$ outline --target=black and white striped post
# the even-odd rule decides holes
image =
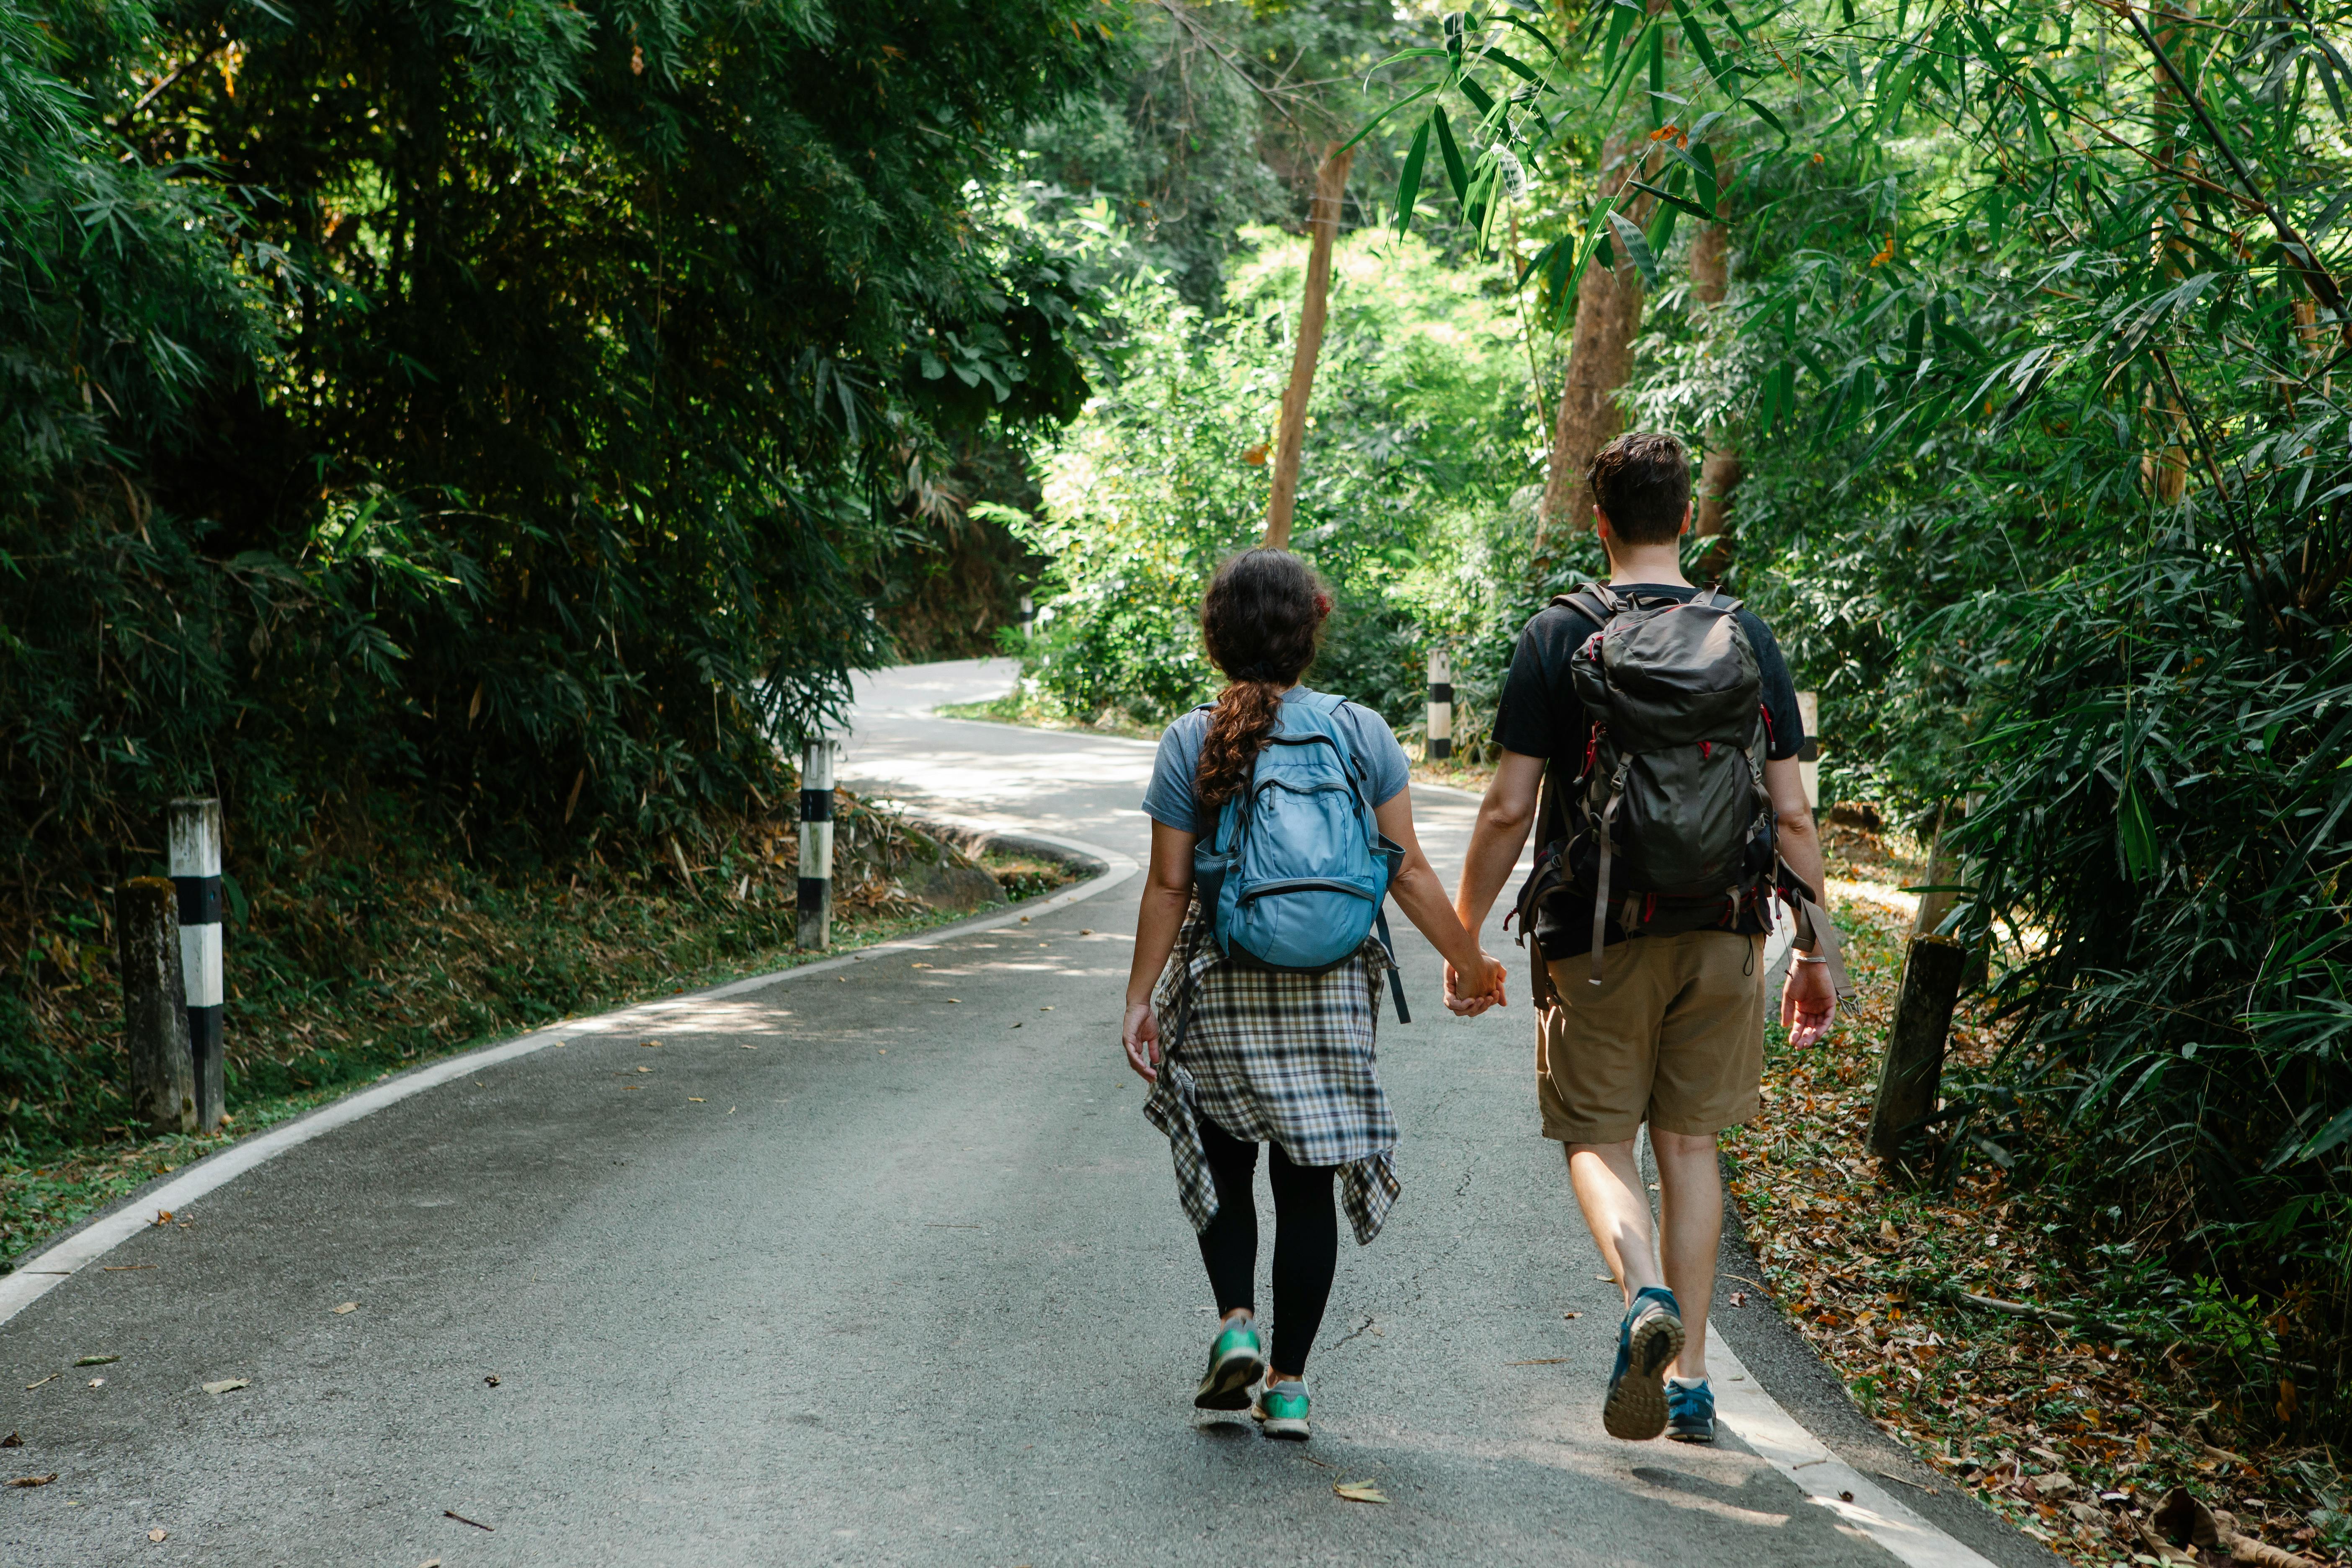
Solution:
[[[1811,691],[1799,691],[1796,696],[1805,739],[1799,755],[1801,776],[1808,806],[1817,812],[1819,808],[1819,755],[1818,734],[1819,717],[1818,694]]]
[[[1427,758],[1431,761],[1444,761],[1451,757],[1454,699],[1449,658],[1443,649],[1432,648],[1427,657],[1428,700],[1426,721]]]
[[[169,869],[175,890],[198,1131],[209,1132],[218,1129],[225,1113],[223,1009],[225,996],[221,888],[223,836],[222,813],[216,798],[173,800],[168,805],[167,836]]]
[[[805,951],[821,951],[828,946],[832,897],[834,773],[835,742],[823,737],[804,742],[802,760],[799,839],[799,867],[796,948]]]

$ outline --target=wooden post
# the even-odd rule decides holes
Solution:
[[[119,963],[123,992],[125,1047],[130,1062],[134,1112],[152,1131],[186,1133],[197,1131],[197,1110],[180,942],[177,892],[171,881],[158,877],[128,879],[117,887],[114,908]]]
[[[816,737],[803,742],[800,796],[798,900],[795,945],[801,951],[821,951],[828,946],[832,892],[833,848],[834,742]]]
[[[1819,708],[1817,692],[1801,691],[1795,693],[1805,738],[1799,755],[1801,777],[1809,808],[1819,812],[1819,747],[1818,742]]]
[[[1961,945],[1948,938],[1916,935],[1910,937],[1893,1022],[1889,1029],[1874,1109],[1869,1140],[1872,1150],[1888,1161],[1901,1161],[1920,1142],[1924,1122],[1937,1110],[1942,1064],[1966,953]]]
[[[1445,761],[1452,755],[1452,728],[1454,699],[1449,659],[1444,649],[1432,648],[1427,657],[1428,695],[1426,715],[1426,758],[1431,761]]]
[[[1265,548],[1286,549],[1291,532],[1306,417],[1326,321],[1330,256],[1353,152],[1333,143],[1319,167],[1309,218],[1310,253],[1291,373],[1282,404],[1276,459],[1263,543]]]
[[[1958,895],[1948,889],[1960,879],[1961,868],[1958,858],[1946,847],[1946,831],[1954,817],[1950,805],[1940,806],[1931,844],[1927,876],[1928,890],[1921,892],[1913,928],[1914,935],[1936,935],[1958,900]]]
[[[218,800],[211,798],[173,800],[168,805],[167,837],[169,866],[178,901],[179,933],[199,1131],[217,1131],[225,1112],[225,1068],[223,1016],[225,984],[222,920],[223,820]]]

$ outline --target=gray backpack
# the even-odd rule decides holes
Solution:
[[[1545,904],[1591,900],[1592,982],[1602,978],[1604,932],[1613,913],[1626,933],[1736,928],[1745,910],[1767,920],[1776,866],[1774,816],[1761,770],[1769,727],[1756,653],[1738,619],[1739,604],[1710,587],[1688,601],[1623,595],[1603,584],[1551,601],[1576,608],[1601,626],[1571,657],[1570,676],[1591,722],[1580,774],[1570,783],[1549,774],[1538,818],[1538,863],[1521,897],[1521,940]],[[1554,770],[1562,775],[1572,760],[1555,752]]]

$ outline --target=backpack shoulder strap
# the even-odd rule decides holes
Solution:
[[[1349,700],[1336,694],[1317,692],[1298,700],[1297,705],[1318,714],[1335,715],[1339,709],[1349,705]]]
[[[1599,626],[1604,626],[1613,615],[1631,607],[1630,603],[1607,585],[1589,583],[1575,593],[1556,595],[1549,601],[1552,605],[1574,608]]]

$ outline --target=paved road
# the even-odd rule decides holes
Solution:
[[[1194,1420],[1188,1398],[1213,1311],[1167,1163],[1115,1045],[1136,886],[1054,913],[761,989],[671,1005],[659,1026],[578,1026],[552,1047],[462,1077],[295,1148],[124,1243],[0,1325],[0,1428],[24,1435],[0,1468],[59,1480],[0,1493],[0,1560],[14,1564],[172,1563],[1086,1564],[1246,1563],[1885,1565],[1895,1558],[1736,1441],[1714,1450],[1610,1441],[1596,1418],[1618,1308],[1569,1203],[1557,1149],[1536,1136],[1524,1009],[1465,1025],[1440,1008],[1438,960],[1409,929],[1399,931],[1416,1023],[1382,1025],[1383,1071],[1403,1127],[1402,1199],[1375,1247],[1346,1249],[1314,1377],[1319,1433],[1303,1447]],[[869,682],[843,777],[1139,853],[1146,746],[919,718],[919,709],[999,674],[965,666]],[[1456,858],[1469,808],[1453,798],[1422,813],[1441,867]],[[1340,1501],[1332,1483],[1371,1479],[1395,1500],[1387,1508]]]

